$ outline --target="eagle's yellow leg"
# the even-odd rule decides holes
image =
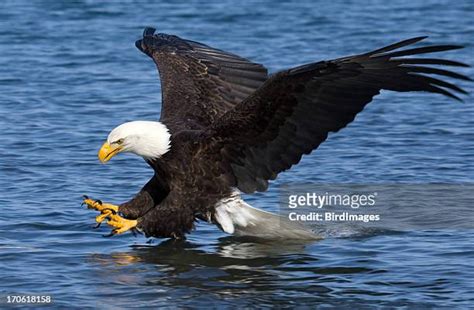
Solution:
[[[102,212],[105,210],[110,210],[116,213],[119,211],[119,207],[115,205],[106,203],[102,203],[102,202],[98,200],[94,200],[87,197],[84,198],[83,203],[87,205],[88,208],[94,209],[100,212]]]
[[[107,224],[115,228],[112,232],[112,234],[120,234],[132,229],[134,229],[137,225],[137,220],[129,220],[122,217],[117,214],[109,213],[106,217],[110,218],[107,222]]]

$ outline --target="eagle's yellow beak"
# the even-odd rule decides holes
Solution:
[[[101,162],[101,163],[105,163],[110,160],[113,156],[120,152],[122,148],[120,145],[111,145],[107,142],[105,142],[100,149],[98,153],[98,157]]]

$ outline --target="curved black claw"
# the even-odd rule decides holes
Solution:
[[[97,223],[94,227],[93,225],[93,229],[97,229],[101,226],[101,222]]]
[[[86,195],[82,195],[83,199],[84,200],[88,199],[90,198]],[[81,203],[81,207],[85,205],[84,201]]]
[[[116,232],[115,230],[112,230],[111,233],[107,234],[108,235],[103,235],[103,237],[108,238],[113,236],[117,233]]]

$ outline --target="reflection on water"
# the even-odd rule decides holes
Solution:
[[[293,284],[292,292],[317,292],[322,296],[332,290],[319,284],[319,280],[324,272],[313,266],[317,263],[317,258],[306,253],[306,243],[289,243],[261,242],[245,239],[226,237],[218,240],[211,251],[207,250],[203,247],[187,241],[168,240],[156,245],[140,245],[132,247],[129,251],[106,254],[93,254],[88,259],[89,263],[99,265],[107,270],[113,270],[127,266],[133,268],[133,272],[128,274],[128,280],[133,280],[133,273],[147,272],[146,286],[168,287],[174,290],[180,287],[192,288],[198,290],[206,289],[206,294],[223,294],[231,296],[239,296],[243,294],[257,294],[249,299],[257,298],[259,292],[271,292]],[[123,272],[116,274],[116,281],[123,281]],[[345,268],[343,272],[358,272],[357,268]],[[360,272],[366,272],[370,270],[359,269]],[[261,296],[262,300],[271,296]],[[333,268],[333,272],[337,273],[337,268]]]
[[[173,270],[177,273],[184,272],[191,270],[196,266],[212,268],[220,268],[224,270],[236,268],[242,270],[250,270],[267,265],[276,266],[281,266],[297,257],[301,258],[305,257],[305,248],[308,243],[298,242],[289,243],[275,242],[263,242],[258,240],[252,241],[247,238],[224,237],[219,239],[213,247],[213,251],[206,251],[204,247],[185,240],[167,240],[162,242],[157,245],[140,245],[132,246],[130,251],[122,252],[115,252],[106,255],[102,254],[95,254],[91,255],[90,261],[106,265],[126,266],[138,263],[159,265],[164,266],[164,270],[168,271]]]

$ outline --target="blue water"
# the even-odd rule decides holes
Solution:
[[[39,294],[52,296],[55,306],[64,308],[89,307],[123,308],[146,306],[214,307],[225,306],[293,306],[353,308],[387,307],[430,308],[466,308],[474,303],[473,267],[474,251],[472,230],[450,230],[374,231],[365,234],[337,233],[319,242],[307,244],[261,243],[228,237],[210,225],[200,224],[188,240],[179,242],[156,240],[149,244],[143,236],[126,235],[103,239],[107,227],[92,230],[94,213],[80,206],[82,193],[116,204],[128,200],[153,174],[141,159],[133,156],[119,156],[106,165],[100,165],[95,154],[109,131],[118,124],[135,119],[156,120],[160,110],[160,87],[154,64],[133,46],[144,26],[153,25],[161,32],[172,33],[239,54],[265,64],[272,71],[308,62],[362,52],[413,36],[430,35],[430,42],[467,45],[466,49],[443,53],[447,57],[474,65],[474,1],[293,1],[278,4],[267,1],[247,1],[237,6],[234,1],[188,1],[182,4],[153,3],[146,1],[46,1],[1,1],[0,6],[0,234],[0,294],[4,303],[6,295]],[[278,185],[295,182],[412,183],[464,183],[474,181],[474,128],[473,83],[460,82],[472,94],[461,104],[436,95],[383,93],[348,128],[333,136],[315,152],[277,180],[268,192],[245,197],[250,204],[271,211],[277,209]],[[459,68],[459,72],[474,77],[473,68]]]

